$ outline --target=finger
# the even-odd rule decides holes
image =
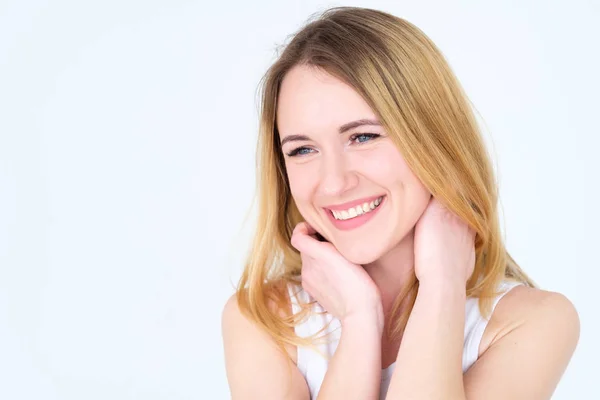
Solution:
[[[311,236],[316,234],[317,233],[315,229],[306,222],[302,222],[298,224],[297,224],[295,228],[294,229],[293,234],[297,232],[298,233]]]
[[[316,239],[309,234],[310,231],[305,227],[298,225],[294,230],[291,239],[291,245],[299,251],[303,253],[307,253],[313,255],[314,251],[314,243],[319,243]]]
[[[305,222],[300,222],[302,223],[297,224],[292,234],[292,241],[294,241],[300,237],[317,240],[316,239],[316,230],[309,225],[309,224]]]
[[[314,259],[322,259],[326,257],[331,257],[331,249],[332,245],[328,242],[321,242],[316,237],[316,231],[310,227],[302,226],[297,226],[294,231],[291,241],[292,246],[302,253]],[[315,231],[315,236],[308,233]]]
[[[314,238],[320,242],[324,242],[328,241],[323,235],[306,222],[303,222],[296,225],[292,234],[293,236],[296,232],[300,233],[305,234]]]

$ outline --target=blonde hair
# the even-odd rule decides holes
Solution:
[[[276,61],[262,78],[259,135],[257,151],[258,218],[256,230],[248,259],[237,287],[237,298],[241,311],[268,332],[283,350],[284,344],[313,345],[317,337],[300,338],[291,329],[311,312],[310,304],[302,305],[302,311],[294,315],[283,315],[279,310],[289,306],[288,285],[297,284],[301,269],[300,255],[289,243],[294,226],[303,220],[294,203],[289,187],[276,124],[276,111],[279,88],[286,73],[294,66],[307,65],[324,71],[353,87],[375,112],[386,131],[395,143],[413,172],[430,192],[453,212],[469,224],[475,232],[476,263],[473,274],[467,283],[467,295],[480,298],[480,310],[487,317],[499,283],[505,279],[521,281],[530,286],[535,285],[509,255],[502,240],[497,206],[498,196],[494,172],[476,121],[467,98],[441,52],[421,30],[407,21],[384,12],[371,9],[350,7],[336,7],[327,10],[296,33]],[[395,301],[388,335],[395,338],[402,333],[414,304],[419,283],[413,274]]]

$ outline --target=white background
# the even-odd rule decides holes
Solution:
[[[258,81],[275,56],[275,49],[313,13],[334,5],[370,6],[404,17],[424,30],[443,51],[481,116],[487,140],[498,164],[506,239],[509,251],[542,288],[567,294],[580,312],[582,331],[579,346],[555,394],[554,399],[600,399],[597,365],[600,355],[598,230],[600,211],[598,138],[600,6],[593,1],[371,1],[340,3],[312,1],[238,1],[234,2],[152,1],[0,1],[0,399],[226,399],[229,395],[225,374],[220,331],[221,309],[239,275],[252,224],[243,225],[253,196]]]

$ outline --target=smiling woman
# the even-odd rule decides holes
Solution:
[[[367,102],[349,85],[313,66],[299,65],[289,71],[281,83],[276,117],[282,150],[285,155],[285,168],[293,203],[305,221],[331,242],[346,259],[360,265],[370,264],[384,256],[397,246],[413,227],[427,204],[431,194],[411,171],[391,137]],[[286,141],[296,131],[304,132],[301,140]],[[358,205],[364,211],[360,215],[356,210]]]
[[[538,289],[509,255],[502,240],[497,209],[498,190],[492,168],[468,100],[441,53],[422,31],[407,21],[377,10],[343,7],[330,9],[298,32],[264,76],[258,152],[259,210],[256,236],[237,291],[223,309],[223,327],[227,372],[232,395],[235,399],[357,398],[480,399],[549,399],[569,360],[578,340],[579,322],[576,310],[564,296]]]

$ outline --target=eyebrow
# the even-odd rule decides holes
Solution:
[[[381,124],[378,120],[372,119],[358,119],[360,120],[353,121],[345,124],[339,127],[338,132],[342,134],[352,129],[357,127],[366,125],[377,126],[381,126]],[[295,141],[307,141],[311,139],[308,136],[300,134],[296,134],[294,135],[289,135],[283,138],[281,142],[281,146],[288,142]]]

